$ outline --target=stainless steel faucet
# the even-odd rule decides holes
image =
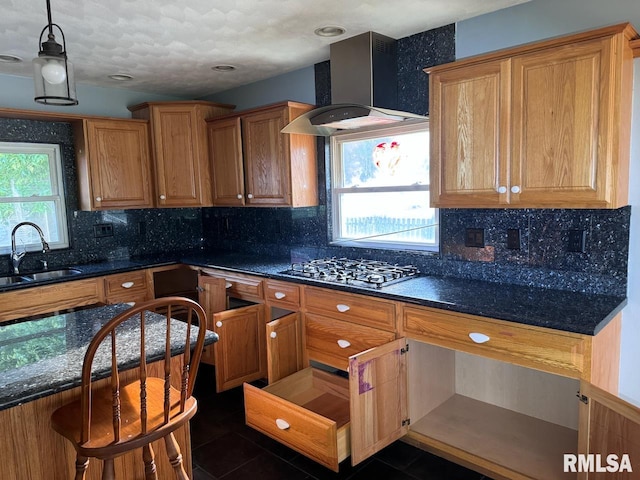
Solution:
[[[11,257],[14,274],[19,274],[19,266],[27,252],[25,247],[25,250],[19,253],[17,251],[15,238],[15,234],[17,230],[21,227],[26,225],[35,228],[39,235],[42,245],[42,252],[44,253],[48,252],[50,248],[47,242],[45,241],[42,229],[36,224],[31,222],[21,222],[16,225],[13,229],[11,233]]]

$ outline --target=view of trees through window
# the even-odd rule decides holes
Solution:
[[[437,211],[429,206],[429,133],[424,123],[421,128],[374,135],[370,132],[334,137],[333,160],[333,179],[332,192],[334,205],[333,216],[333,242],[377,246],[383,248],[401,248],[436,249],[438,244]]]
[[[10,246],[10,233],[14,226],[23,221],[30,221],[37,224],[42,228],[46,240],[53,246],[62,244],[66,245],[66,226],[64,222],[64,210],[57,160],[57,147],[49,145],[6,144],[0,144],[0,250],[6,251]],[[18,245],[40,245],[39,238],[35,230],[30,228],[23,228],[18,230],[16,237]]]

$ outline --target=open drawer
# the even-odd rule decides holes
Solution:
[[[262,389],[244,383],[246,424],[319,463],[337,472],[341,461],[350,455],[354,466],[402,436],[408,431],[407,412],[407,397],[405,341],[400,339],[349,357],[349,378],[310,367],[282,379]]]

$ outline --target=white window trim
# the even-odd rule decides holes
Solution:
[[[64,187],[62,168],[62,158],[59,145],[42,143],[0,142],[0,153],[48,154],[52,186],[52,195],[42,196],[20,197],[14,197],[10,198],[0,197],[0,204],[5,203],[28,202],[51,201],[55,204],[56,219],[59,229],[59,240],[54,242],[45,238],[51,249],[61,249],[69,247],[69,240]],[[24,244],[27,251],[39,251],[43,248],[40,243]],[[11,247],[9,242],[9,246],[0,246],[0,254],[6,254],[11,252]],[[24,245],[20,244],[20,251]]]
[[[353,192],[363,193],[367,192],[402,191],[430,191],[430,185],[390,187],[335,187],[343,183],[342,169],[336,167],[337,159],[340,155],[340,149],[341,143],[353,140],[362,140],[399,134],[407,134],[425,130],[429,128],[429,120],[421,120],[391,127],[385,126],[368,129],[364,131],[362,129],[342,132],[332,136],[330,143],[330,188],[331,206],[329,223],[331,227],[331,237],[329,241],[329,245],[365,248],[376,248],[388,250],[405,250],[435,252],[439,252],[440,246],[438,240],[433,246],[421,243],[393,241],[385,242],[380,235],[376,235],[376,240],[369,241],[365,239],[356,240],[350,239],[336,239],[336,225],[341,225],[341,217],[339,205],[337,198],[339,194]],[[439,220],[439,210],[435,209],[436,215]]]

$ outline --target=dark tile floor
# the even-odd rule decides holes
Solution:
[[[348,459],[341,463],[339,473],[333,472],[254,430],[244,424],[243,398],[241,387],[219,394],[215,394],[214,368],[207,365],[201,365],[196,384],[195,395],[198,400],[198,411],[191,423],[194,480],[295,480],[302,479],[335,480],[380,480],[491,480],[482,475],[412,447],[402,442],[396,442],[354,468]]]

